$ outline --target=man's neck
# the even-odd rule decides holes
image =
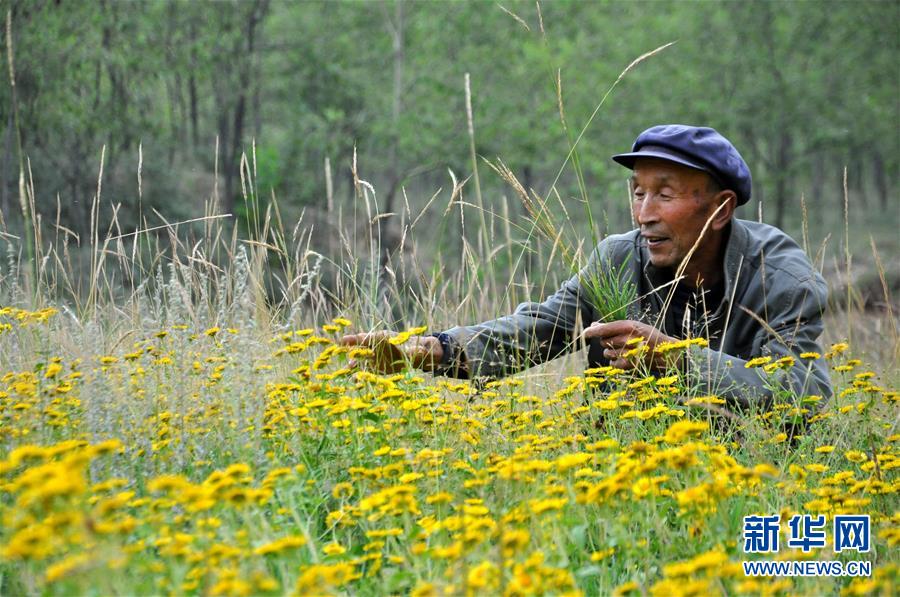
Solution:
[[[724,269],[723,265],[726,246],[728,236],[727,231],[716,231],[695,251],[683,273],[683,282],[689,286],[695,288],[702,286],[709,289],[720,282],[724,276]]]

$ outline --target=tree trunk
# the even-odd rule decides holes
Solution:
[[[393,22],[388,21],[388,26],[392,35],[393,61],[392,118],[392,124],[391,143],[389,153],[390,166],[389,171],[390,184],[385,200],[383,209],[385,213],[393,212],[396,197],[400,189],[402,178],[400,167],[399,145],[400,141],[400,122],[403,106],[403,79],[405,52],[404,43],[404,17],[402,0],[396,0]],[[400,235],[396,229],[395,218],[382,218],[379,223],[381,240],[381,263],[382,267],[386,266],[392,253],[399,249]]]
[[[4,214],[9,214],[11,209],[9,195],[9,183],[12,179],[11,174],[11,169],[13,150],[13,136],[14,124],[12,111],[10,110],[8,115],[4,146],[4,156],[2,168],[2,188],[0,188],[0,225],[6,227],[10,225],[5,220]]]
[[[218,88],[216,95],[219,153],[218,159],[220,171],[224,177],[224,186],[222,199],[218,213],[223,214],[234,214],[233,182],[232,176],[233,172],[230,162],[229,148],[230,144],[228,109],[227,99],[223,97],[225,90]]]
[[[183,91],[184,89],[184,82],[179,71],[175,77],[174,93],[175,103],[178,113],[178,121],[176,126],[177,136],[177,143],[180,148],[187,144],[187,128],[185,124],[188,120],[188,114]]]
[[[848,184],[849,188],[856,192],[859,199],[859,203],[861,207],[866,207],[868,203],[865,185],[865,174],[864,161],[860,159],[853,159],[850,168],[848,171]],[[858,151],[854,149],[854,154],[858,155]]]
[[[189,63],[188,86],[190,113],[191,137],[192,143],[195,150],[199,145],[198,108],[197,86],[195,74],[197,66],[197,56],[196,51],[197,35],[196,24],[192,19],[189,29],[190,33],[190,58]]]
[[[253,138],[257,140],[261,139],[263,122],[262,113],[263,94],[261,89],[263,76],[262,70],[262,61],[258,53],[254,52],[251,56],[253,64],[252,70],[253,76],[253,91],[251,105],[253,120]],[[262,41],[259,36],[263,35],[261,30],[257,35],[257,45],[261,45]]]
[[[533,170],[530,165],[526,165],[523,169],[523,180],[522,178],[523,185],[526,191],[530,192],[534,185],[533,182]]]
[[[240,66],[239,75],[239,90],[233,116],[233,126],[231,130],[231,148],[225,165],[227,202],[232,210],[228,213],[233,213],[236,197],[236,181],[240,175],[240,156],[242,152],[242,143],[247,100],[247,91],[250,87],[251,71],[255,49],[255,38],[258,26],[265,15],[268,5],[268,0],[257,0],[248,17],[245,35],[246,47],[241,49],[239,42],[235,55],[244,54],[245,58]]]
[[[177,145],[179,135],[178,130],[178,118],[176,114],[176,101],[174,96],[173,83],[166,79],[165,85],[169,102],[169,108],[170,130],[171,140],[168,149],[168,164],[170,169],[173,167],[175,158],[175,149]]]
[[[128,111],[128,96],[125,75],[117,65],[111,61],[106,64],[107,79],[109,79],[111,90],[109,108],[114,120],[114,126],[119,130],[121,142],[118,146],[122,149],[128,149],[132,143],[131,127],[127,117]],[[108,4],[106,0],[102,0],[101,4],[104,13],[109,15],[108,20],[104,21],[102,32],[102,45],[105,55],[110,56],[114,54],[113,48],[115,44],[113,38],[116,32],[117,24],[117,7],[116,3]],[[107,144],[108,148],[109,165],[112,166],[113,157],[117,146],[111,142]]]
[[[811,196],[810,201],[815,205],[817,201],[821,200],[824,189],[824,181],[826,173],[826,165],[824,153],[821,151],[816,151],[812,157],[811,174]]]
[[[888,185],[884,162],[881,152],[875,150],[873,154],[872,164],[873,168],[873,175],[879,204],[882,210],[888,209]]]
[[[787,182],[791,178],[790,174],[792,171],[791,156],[792,140],[785,127],[782,127],[779,141],[778,154],[775,199],[776,214],[774,223],[776,227],[783,229],[787,203],[788,203],[788,196]]]

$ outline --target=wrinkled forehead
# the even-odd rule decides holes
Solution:
[[[706,171],[689,167],[678,163],[658,158],[639,158],[635,161],[631,179],[633,183],[646,184],[653,182],[660,184],[664,183],[682,185],[688,185],[704,183],[712,179]]]

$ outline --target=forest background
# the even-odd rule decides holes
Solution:
[[[53,243],[70,276],[56,289],[72,300],[88,288],[99,243],[116,255],[145,251],[158,257],[180,241],[190,248],[214,220],[227,237],[263,241],[264,218],[278,219],[290,246],[304,245],[301,260],[313,255],[320,284],[332,288],[346,258],[373,252],[361,268],[414,293],[429,285],[422,275],[404,278],[403,260],[414,259],[418,273],[429,272],[431,287],[453,282],[463,291],[474,279],[452,275],[469,265],[480,285],[487,274],[513,282],[503,297],[507,309],[554,286],[572,273],[537,239],[522,202],[490,165],[505,164],[524,186],[553,201],[576,242],[631,228],[625,172],[608,157],[629,148],[636,134],[653,124],[675,122],[713,126],[734,141],[754,172],[753,198],[738,215],[778,225],[800,239],[823,270],[838,300],[882,309],[900,284],[889,257],[899,250],[900,203],[895,192],[900,161],[900,79],[897,68],[900,10],[899,2],[455,2],[172,2],[67,1],[5,2],[4,48],[10,72],[0,90],[0,242],[19,263],[48,257],[42,247]],[[157,259],[136,270],[132,259],[112,284],[125,294],[162,265]],[[677,43],[635,65],[592,117],[605,93],[634,58],[670,42]],[[394,299],[383,299],[389,322],[406,318]],[[595,215],[592,222],[580,216],[585,200]],[[233,258],[209,249],[206,259]]]

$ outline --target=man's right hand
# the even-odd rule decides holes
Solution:
[[[346,335],[341,338],[340,345],[345,346],[358,346],[371,349],[374,354],[363,359],[377,372],[389,374],[400,372],[409,367],[432,371],[440,362],[443,355],[443,350],[438,339],[432,336],[412,336],[404,343],[397,345],[392,344],[387,340],[398,335],[394,332],[386,331],[375,332]],[[358,362],[351,362],[351,366],[358,365]]]

